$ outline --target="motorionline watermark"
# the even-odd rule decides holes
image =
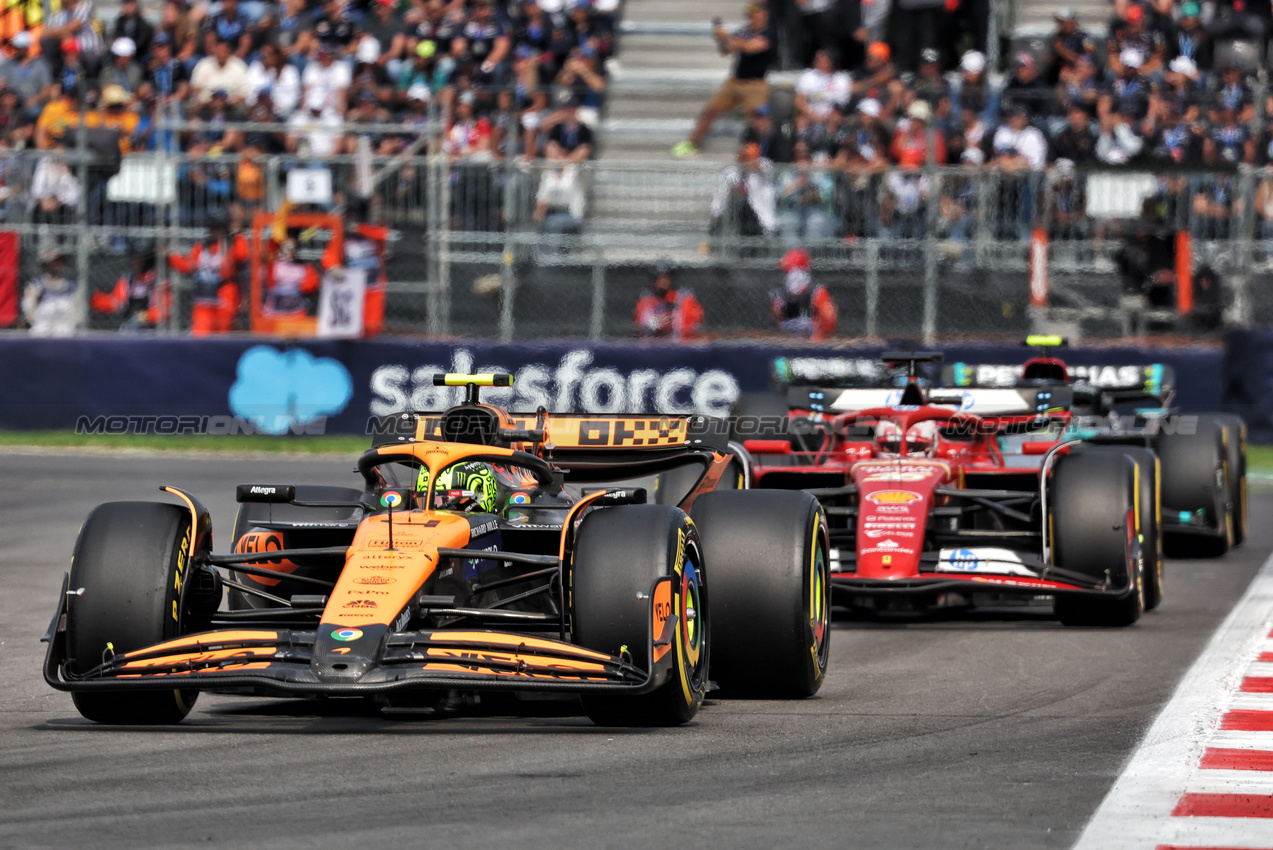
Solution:
[[[327,419],[321,417],[307,423],[298,423],[288,416],[279,416],[272,422],[268,416],[265,420],[256,420],[234,415],[119,415],[79,416],[74,429],[77,435],[154,435],[167,436],[188,435],[211,436],[323,436],[327,430]]]

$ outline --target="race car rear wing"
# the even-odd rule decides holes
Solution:
[[[1076,390],[1077,400],[1083,402],[1083,396],[1109,393],[1113,397],[1126,397],[1127,401],[1147,399],[1160,400],[1169,399],[1174,392],[1176,381],[1173,367],[1166,364],[1153,363],[1140,366],[1084,365],[1066,364],[1071,386]],[[970,389],[979,388],[1016,388],[1021,380],[1022,367],[1018,364],[1002,364],[955,362],[942,368],[941,383],[945,386]]]
[[[927,391],[927,402],[931,405],[955,407],[962,411],[981,416],[1021,416],[1044,415],[1061,410],[1068,410],[1075,397],[1070,387],[1052,386],[1036,388],[980,388],[938,387]],[[846,390],[794,388],[788,392],[788,403],[791,408],[829,414],[838,414],[883,407],[898,407],[902,404],[903,388],[851,389]]]

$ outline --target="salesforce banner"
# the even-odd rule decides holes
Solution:
[[[802,376],[876,374],[882,347],[843,347],[744,342],[691,345],[560,341],[536,343],[373,341],[297,341],[241,338],[207,339],[124,337],[33,339],[17,335],[0,338],[0,429],[77,429],[91,433],[263,433],[267,434],[368,433],[371,419],[406,411],[438,410],[461,400],[462,390],[431,385],[436,372],[510,372],[516,377],[513,388],[483,390],[483,398],[521,412],[540,407],[562,412],[705,413],[725,417],[738,394],[768,389],[776,358],[787,358],[785,367]],[[1076,372],[1101,387],[1135,384],[1146,364],[1163,363],[1175,370],[1178,406],[1194,411],[1222,409],[1226,354],[1219,349],[1110,347],[1058,350]],[[978,382],[1011,380],[1031,350],[1008,344],[959,344],[942,347],[946,364],[962,363]],[[1265,368],[1262,380],[1268,387],[1273,372]]]

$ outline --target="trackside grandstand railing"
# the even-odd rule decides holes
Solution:
[[[236,225],[284,203],[292,174],[330,174],[330,192],[317,207],[338,209],[370,188],[370,215],[391,227],[387,332],[525,339],[567,336],[602,338],[633,336],[632,308],[655,262],[669,261],[705,307],[707,334],[761,334],[773,331],[769,293],[782,283],[776,260],[792,245],[810,249],[815,279],[828,287],[840,308],[839,334],[849,337],[910,337],[929,341],[962,336],[1009,336],[1044,326],[1087,337],[1119,337],[1155,331],[1201,337],[1229,327],[1273,320],[1273,169],[1238,168],[1220,172],[1156,172],[1148,168],[1010,173],[984,167],[854,172],[825,167],[765,166],[746,194],[737,190],[736,167],[670,161],[569,163],[492,157],[452,158],[434,141],[425,153],[421,126],[349,124],[340,135],[410,138],[419,150],[396,156],[299,156],[294,154],[153,152],[125,155],[117,173],[108,176],[85,147],[55,152],[25,150],[0,153],[3,229],[20,234],[22,281],[37,273],[41,254],[55,248],[70,252],[86,328],[109,329],[113,320],[88,312],[89,293],[112,286],[138,252],[156,251],[164,277],[163,257],[203,237],[211,214],[226,213]],[[1164,287],[1175,299],[1152,305],[1126,288],[1124,270],[1161,258],[1164,249],[1178,284]],[[50,209],[31,193],[40,161],[61,158],[79,186]],[[166,330],[181,333],[189,324],[189,284],[175,275],[176,305]],[[230,125],[247,133],[287,133],[286,125]],[[318,259],[321,243],[301,245],[301,258]],[[171,132],[199,133],[195,124]],[[1219,290],[1201,284],[1216,278]]]

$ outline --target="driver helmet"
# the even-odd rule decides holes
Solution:
[[[907,432],[907,456],[912,457],[931,457],[935,454],[938,434],[938,423],[934,421],[925,421],[913,425]]]
[[[933,456],[936,449],[938,426],[935,421],[924,421],[911,426],[905,433],[907,445],[906,456],[916,458]],[[890,420],[882,420],[876,425],[875,440],[880,455],[896,457],[901,455],[902,428],[897,423]]]
[[[452,491],[471,494],[481,512],[502,514],[510,504],[523,504],[530,501],[530,496],[537,486],[535,478],[519,468],[478,461],[463,461],[451,465],[442,470],[434,480],[432,490],[435,508]],[[427,473],[422,469],[416,489],[423,489],[427,480]]]

